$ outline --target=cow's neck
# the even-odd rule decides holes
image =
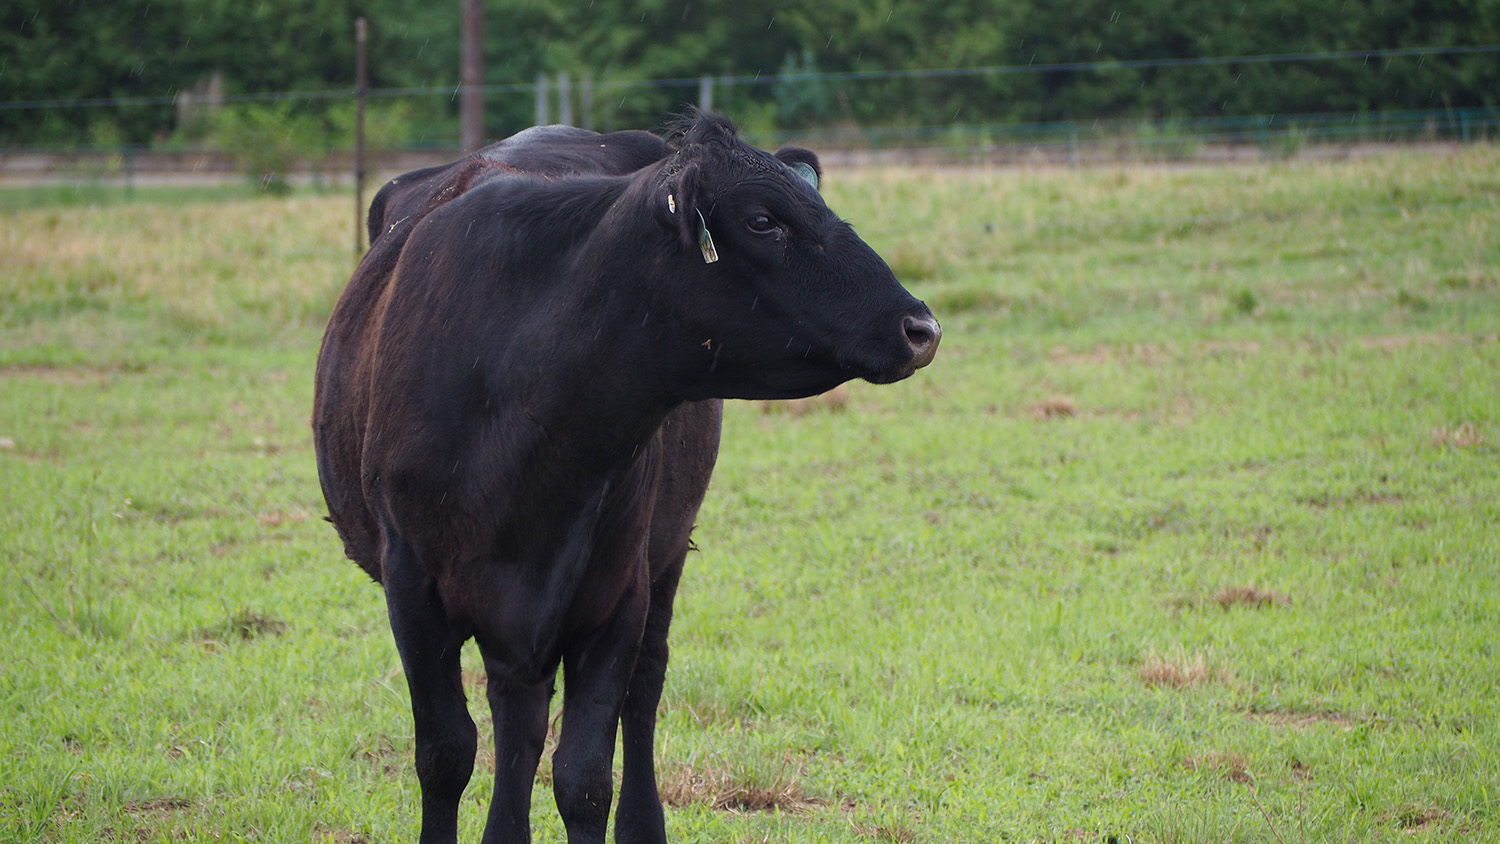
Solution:
[[[536,342],[522,357],[525,377],[507,405],[512,424],[530,430],[531,458],[544,475],[556,478],[560,484],[577,487],[563,495],[587,495],[625,470],[647,448],[666,414],[678,403],[659,384],[660,363],[638,330],[640,309],[626,305],[628,294],[624,290],[584,289],[559,292],[547,309],[571,315],[566,333]],[[622,278],[613,283],[628,285]]]

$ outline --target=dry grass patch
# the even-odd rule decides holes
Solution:
[[[36,302],[89,303],[96,308],[147,302],[167,303],[166,311],[192,325],[224,326],[234,321],[248,304],[276,322],[297,321],[314,314],[321,315],[334,285],[348,274],[347,219],[341,199],[315,197],[275,202],[156,204],[68,209],[66,225],[59,225],[59,213],[45,209],[9,215],[0,235],[0,274],[16,279],[21,299]],[[231,279],[246,281],[244,286],[217,283]],[[252,303],[240,298],[248,289]]]
[[[1265,608],[1291,605],[1290,595],[1250,585],[1224,586],[1216,591],[1213,599],[1221,608],[1228,610],[1234,607]]]
[[[1485,436],[1474,422],[1465,422],[1452,428],[1446,426],[1433,429],[1431,433],[1432,444],[1436,447],[1469,448],[1476,448],[1485,442]]]
[[[809,796],[800,783],[800,769],[794,771],[785,763],[764,768],[754,768],[743,763],[729,764],[713,762],[696,764],[679,763],[667,765],[659,775],[659,792],[664,804],[678,808],[696,805],[733,813],[784,813],[800,815],[827,804],[823,800]]]
[[[411,763],[411,745],[398,746],[394,739],[387,735],[380,734],[350,752],[349,758],[369,765],[377,769],[385,776],[404,776],[408,773],[407,768]]]
[[[1200,755],[1189,757],[1183,760],[1183,767],[1191,771],[1213,774],[1238,784],[1248,784],[1253,780],[1248,770],[1248,760],[1242,754],[1219,752],[1215,751]]]
[[[77,366],[58,366],[43,364],[13,364],[0,367],[0,377],[33,379],[49,383],[71,386],[97,386],[108,383],[115,375],[128,371],[123,368]]]
[[[1143,658],[1138,674],[1141,680],[1150,686],[1177,689],[1187,689],[1215,682],[1228,684],[1232,679],[1232,674],[1224,667],[1212,667],[1204,653],[1200,652],[1189,654],[1180,648],[1166,654],[1159,653],[1153,646]]]
[[[308,512],[301,510],[275,511],[264,512],[257,515],[257,522],[263,526],[272,528],[279,527],[285,524],[298,524],[308,521]]]
[[[864,824],[851,819],[850,824],[856,833],[870,840],[895,844],[908,844],[916,840],[916,831],[911,827],[898,822],[883,822]]]
[[[1058,395],[1049,397],[1034,403],[1031,407],[1033,414],[1040,419],[1059,419],[1075,417],[1079,412],[1079,408],[1075,400],[1070,397]]]
[[[202,627],[197,631],[196,638],[207,644],[218,643],[235,640],[247,641],[267,635],[282,635],[290,629],[289,624],[277,618],[241,608],[235,611],[222,623]]]
[[[1248,713],[1249,717],[1277,727],[1298,730],[1303,730],[1318,726],[1329,725],[1348,730],[1354,726],[1354,719],[1341,713],[1325,711],[1300,712],[1255,710]]]

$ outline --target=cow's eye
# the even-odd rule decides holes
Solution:
[[[772,218],[765,214],[756,214],[747,219],[747,225],[750,230],[759,234],[764,234],[772,232],[777,229],[777,224]]]

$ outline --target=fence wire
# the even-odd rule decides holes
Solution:
[[[1120,159],[1185,160],[1252,156],[1287,157],[1355,144],[1489,141],[1500,137],[1500,109],[1489,107],[1306,112],[1291,108],[1281,113],[1121,116],[1081,106],[1064,119],[1030,120],[998,117],[963,107],[964,88],[1027,75],[1096,74],[1102,79],[1134,71],[1183,68],[1313,65],[1500,53],[1500,44],[942,68],[895,71],[808,72],[657,79],[592,79],[579,75],[482,86],[495,135],[564,117],[581,126],[603,130],[640,127],[685,104],[717,107],[739,120],[748,139],[765,146],[794,142],[820,149],[882,154],[913,153],[935,161],[1000,162],[1041,159],[1073,163]],[[138,173],[188,171],[218,173],[244,167],[243,154],[206,135],[193,142],[175,138],[149,145],[0,146],[0,179],[88,173],[127,180]],[[431,87],[368,89],[372,103],[419,116],[375,141],[377,161],[398,167],[415,157],[448,158],[457,153],[457,84]],[[3,102],[0,111],[155,109],[169,124],[187,91],[159,96]],[[216,109],[263,105],[312,111],[353,102],[351,89],[224,94],[211,105]],[[951,119],[940,123],[914,121],[896,109],[871,104],[876,84],[886,84],[881,95],[945,96],[957,103]],[[297,168],[315,174],[340,171],[354,135],[339,128],[296,151]],[[854,115],[850,101],[871,113]]]

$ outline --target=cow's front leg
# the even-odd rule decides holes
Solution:
[[[650,605],[639,652],[623,706],[621,722],[623,733],[623,765],[621,789],[614,837],[619,844],[665,844],[664,816],[655,777],[654,738],[657,709],[663,686],[668,660],[668,633],[672,616],[672,605],[687,550],[684,546],[669,569],[651,585]]]
[[[386,533],[382,561],[389,619],[410,691],[415,737],[415,765],[422,793],[421,843],[426,844],[450,844],[457,840],[457,814],[460,797],[471,776],[477,742],[477,730],[468,713],[461,681],[460,657],[464,638],[450,626],[433,583],[423,573],[410,546],[394,532]]]
[[[529,684],[508,680],[506,666],[494,660],[486,652],[487,694],[494,723],[495,775],[492,797],[483,838],[484,844],[521,844],[530,840],[529,818],[533,783],[546,738],[548,709],[552,690],[552,682]]]
[[[620,714],[640,644],[646,612],[646,585],[641,583],[622,598],[609,622],[580,646],[568,650],[564,657],[564,699],[562,733],[553,757],[554,795],[568,834],[569,844],[601,844],[605,839],[613,788],[611,768]]]

